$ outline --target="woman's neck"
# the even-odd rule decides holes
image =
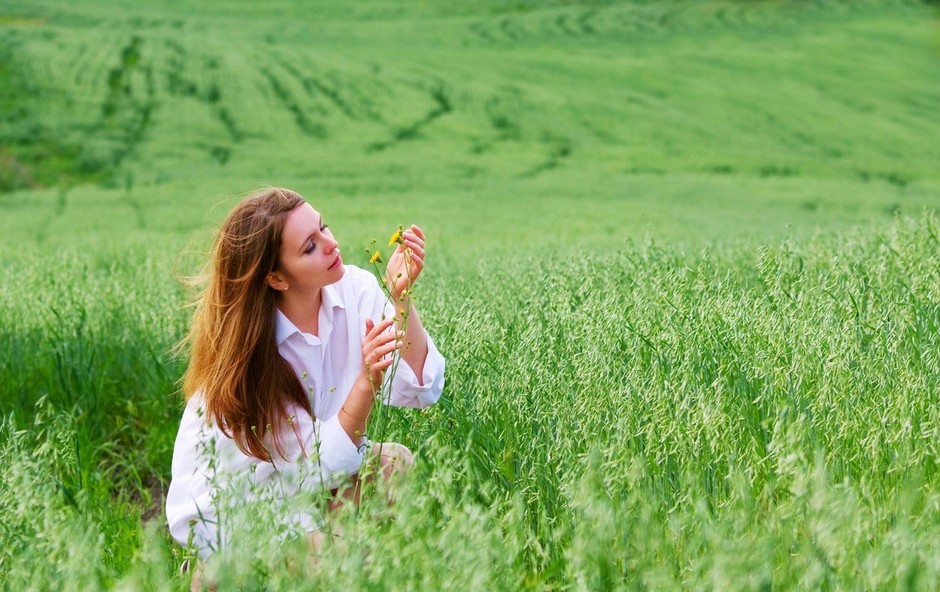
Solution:
[[[319,312],[322,300],[322,290],[318,288],[312,292],[294,292],[286,291],[281,293],[281,297],[276,304],[278,308],[300,331],[314,335],[318,335],[318,324]]]

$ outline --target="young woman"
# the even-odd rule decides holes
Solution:
[[[220,229],[207,270],[208,283],[198,303],[186,343],[191,360],[183,381],[187,400],[175,446],[166,509],[171,535],[182,544],[193,543],[206,558],[228,541],[224,516],[228,502],[221,502],[220,488],[253,502],[284,504],[306,492],[346,489],[357,504],[357,474],[369,447],[365,432],[377,388],[396,351],[401,355],[388,400],[394,406],[423,407],[437,402],[444,384],[444,360],[425,331],[408,295],[424,266],[424,235],[416,225],[406,229],[386,268],[386,283],[396,302],[389,303],[373,274],[342,262],[339,246],[319,212],[294,191],[270,188],[243,201],[232,211]],[[315,542],[320,521],[316,508],[294,507],[284,517],[295,532],[308,532]],[[395,465],[410,465],[411,453],[403,445],[381,444],[383,475],[389,477]],[[399,325],[402,310],[410,311],[404,332]]]

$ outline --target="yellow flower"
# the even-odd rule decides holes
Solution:
[[[393,246],[394,244],[402,242],[402,228],[400,225],[399,228],[391,237],[389,241],[389,246]]]
[[[378,262],[381,263],[382,259],[379,251],[377,249],[372,255],[370,258],[369,263],[374,263]]]

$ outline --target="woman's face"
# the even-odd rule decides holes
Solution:
[[[283,282],[283,286],[270,282],[273,288],[281,290],[286,288],[292,291],[312,291],[340,280],[345,272],[337,241],[324,223],[320,214],[309,203],[304,203],[290,212],[286,218],[283,230],[278,269],[272,274],[277,282]]]

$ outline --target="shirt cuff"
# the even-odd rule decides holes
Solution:
[[[318,450],[320,460],[332,477],[339,473],[350,475],[357,473],[361,465],[363,458],[356,443],[352,441],[340,423],[338,414],[326,420],[320,422]]]
[[[436,347],[429,335],[427,336],[428,351],[423,369],[421,385],[414,371],[406,361],[400,360],[392,384],[389,403],[395,406],[420,408],[434,404],[439,398],[443,389],[444,380],[445,360]]]

